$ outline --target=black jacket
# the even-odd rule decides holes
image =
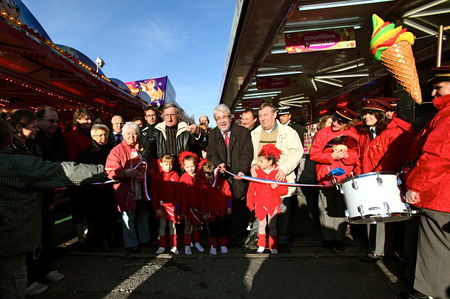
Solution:
[[[253,157],[253,146],[249,130],[233,123],[231,127],[230,150],[230,156],[228,160],[227,151],[223,136],[219,128],[214,128],[209,135],[209,141],[207,149],[207,159],[212,162],[216,166],[222,163],[227,164],[227,169],[231,172],[235,174],[242,172],[248,175]],[[245,180],[232,180],[231,184],[233,196],[237,198],[245,195],[248,185]]]
[[[154,159],[158,159],[157,145],[159,132],[154,128],[156,127],[151,125],[147,124],[145,126],[141,128],[140,143],[143,147],[143,156],[147,161],[151,161],[152,157]]]
[[[178,123],[178,127],[176,135],[176,142],[177,156],[184,151],[190,151],[195,153],[199,155],[199,142],[192,134],[187,131],[187,123],[183,122]],[[163,121],[155,126],[157,133],[156,137],[157,152],[158,158],[167,153],[166,148],[166,134],[165,130],[166,126]],[[201,135],[199,139],[201,141]]]

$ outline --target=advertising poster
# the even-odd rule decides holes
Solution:
[[[300,32],[286,33],[285,36],[286,51],[290,54],[318,51],[323,51],[350,48],[356,48],[355,32],[353,28],[339,28],[341,29],[323,30],[304,32]]]
[[[158,78],[148,79],[143,80],[127,82],[125,83],[134,95],[142,94],[143,93],[148,96],[140,97],[147,101],[149,105],[156,106],[158,107],[164,104],[167,82],[168,78],[166,77],[162,77]]]

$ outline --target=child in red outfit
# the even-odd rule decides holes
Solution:
[[[202,167],[203,176],[201,180],[202,194],[203,192],[201,210],[203,214],[203,218],[206,222],[210,236],[210,254],[217,255],[217,246],[219,245],[222,254],[228,254],[227,241],[227,224],[229,220],[227,215],[231,215],[231,207],[232,199],[230,186],[226,180],[220,175],[214,176],[214,164],[211,162],[205,162]]]
[[[185,172],[181,177],[179,181],[180,183],[179,195],[182,212],[185,218],[184,235],[185,254],[189,255],[192,254],[191,249],[191,233],[192,235],[192,240],[194,243],[194,247],[200,252],[204,252],[204,249],[200,243],[200,228],[202,224],[202,216],[200,211],[201,205],[201,195],[199,181],[199,176],[202,176],[197,172],[198,160],[198,156],[193,153],[185,151],[180,154],[179,157],[180,166]]]
[[[272,254],[277,254],[276,233],[276,215],[280,212],[281,196],[288,194],[288,187],[284,185],[259,183],[251,182],[248,189],[247,196],[247,206],[251,211],[255,211],[255,216],[258,220],[258,246],[257,253],[263,253],[266,246],[266,226],[269,225],[269,247]],[[282,152],[272,144],[268,144],[263,146],[258,155],[258,159],[257,178],[269,180],[274,180],[278,171],[276,164]],[[286,183],[286,180],[281,181]]]
[[[173,254],[179,254],[177,247],[177,237],[175,224],[179,222],[179,214],[178,210],[179,204],[177,198],[177,186],[179,178],[178,173],[172,170],[174,159],[171,155],[165,154],[158,161],[159,171],[152,180],[153,206],[156,215],[159,219],[159,247],[156,252],[156,254],[160,254],[165,251],[166,243],[166,226],[168,225],[170,234],[169,238],[170,250]]]

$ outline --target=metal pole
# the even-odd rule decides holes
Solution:
[[[443,34],[444,26],[442,25],[440,25],[438,31],[438,38],[436,54],[436,67],[440,67],[441,65],[442,46]]]

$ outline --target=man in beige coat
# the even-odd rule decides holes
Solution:
[[[296,176],[295,170],[300,162],[303,154],[303,147],[296,131],[289,126],[281,124],[277,119],[277,109],[271,104],[265,103],[260,106],[258,114],[260,125],[251,132],[252,141],[254,150],[254,158],[252,164],[252,176],[256,176],[255,171],[257,167],[257,162],[258,154],[264,144],[273,144],[283,152],[278,162],[278,173],[275,178],[280,181],[286,178],[287,182],[294,183]],[[289,220],[296,203],[296,187],[289,187],[288,195],[282,197],[282,203],[280,209],[281,213],[278,217],[277,223],[278,239],[278,244],[280,252],[289,252],[288,247],[289,237],[288,228]]]

